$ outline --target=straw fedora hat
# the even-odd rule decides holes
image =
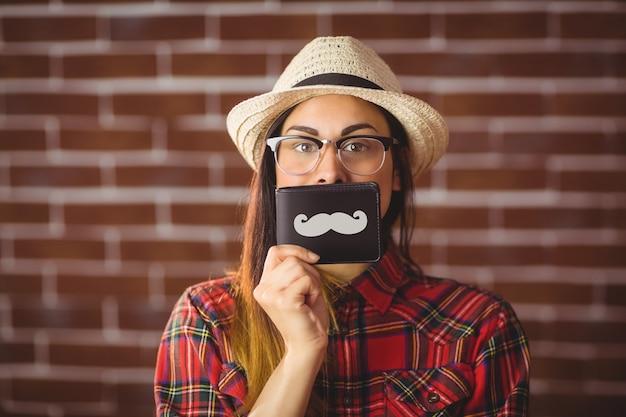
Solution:
[[[285,112],[297,104],[315,96],[330,94],[343,94],[358,97],[382,107],[391,113],[404,127],[409,142],[412,173],[415,178],[432,167],[446,150],[448,142],[448,129],[441,115],[428,104],[414,97],[404,94],[395,75],[386,63],[368,46],[349,36],[316,38],[309,43],[293,58],[277,81],[272,91],[246,100],[233,107],[227,117],[227,127],[229,134],[242,156],[255,171],[258,167],[266,138],[274,122]]]

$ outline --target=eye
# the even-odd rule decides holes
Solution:
[[[298,152],[305,153],[307,153],[316,152],[318,148],[314,142],[304,140],[299,142],[298,142],[293,145],[292,149]]]
[[[341,147],[341,151],[355,153],[360,153],[369,151],[371,147],[370,140],[366,139],[355,139],[344,142]]]
[[[283,151],[303,154],[314,153],[319,150],[319,146],[314,142],[305,138],[292,138],[284,140],[281,144],[281,148]]]

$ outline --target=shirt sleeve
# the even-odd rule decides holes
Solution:
[[[486,326],[488,330],[486,340],[482,345],[475,362],[475,392],[466,407],[465,416],[480,417],[526,417],[528,413],[529,385],[529,371],[530,357],[528,344],[524,331],[511,306],[505,301],[501,301],[499,308],[494,313],[490,324]]]
[[[232,363],[223,360],[224,331],[206,319],[195,306],[194,298],[188,290],[179,300],[174,308],[164,331],[158,351],[154,386],[157,417],[237,416],[236,409],[239,405],[235,396],[229,394],[239,391],[243,382],[241,374]]]

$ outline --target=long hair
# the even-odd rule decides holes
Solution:
[[[275,164],[272,152],[265,147],[258,170],[253,176],[251,184],[251,191],[244,223],[243,245],[239,268],[235,275],[235,289],[236,307],[235,320],[232,327],[232,346],[234,358],[245,368],[248,386],[248,394],[242,412],[248,412],[257,400],[264,386],[284,355],[285,351],[282,337],[275,326],[253,297],[253,291],[261,279],[265,259],[270,247],[276,244],[275,192],[276,184]],[[385,115],[390,129],[391,135],[400,141],[400,146],[393,146],[391,151],[395,170],[400,180],[400,190],[393,192],[388,210],[381,222],[381,238],[386,247],[393,244],[393,231],[395,224],[399,230],[397,247],[401,258],[415,268],[419,268],[410,255],[410,243],[414,226],[413,201],[413,178],[411,173],[407,138],[402,125],[387,111],[379,106],[380,111]],[[310,410],[321,406],[319,399],[312,395]],[[281,126],[277,125],[270,130],[270,135],[279,130]],[[325,286],[332,285],[325,279]],[[328,306],[332,316],[332,306]]]

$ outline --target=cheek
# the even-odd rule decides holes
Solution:
[[[276,167],[275,169],[276,181],[276,187],[279,188],[292,186],[296,186],[307,185],[306,181],[305,176],[294,176],[286,174]]]

